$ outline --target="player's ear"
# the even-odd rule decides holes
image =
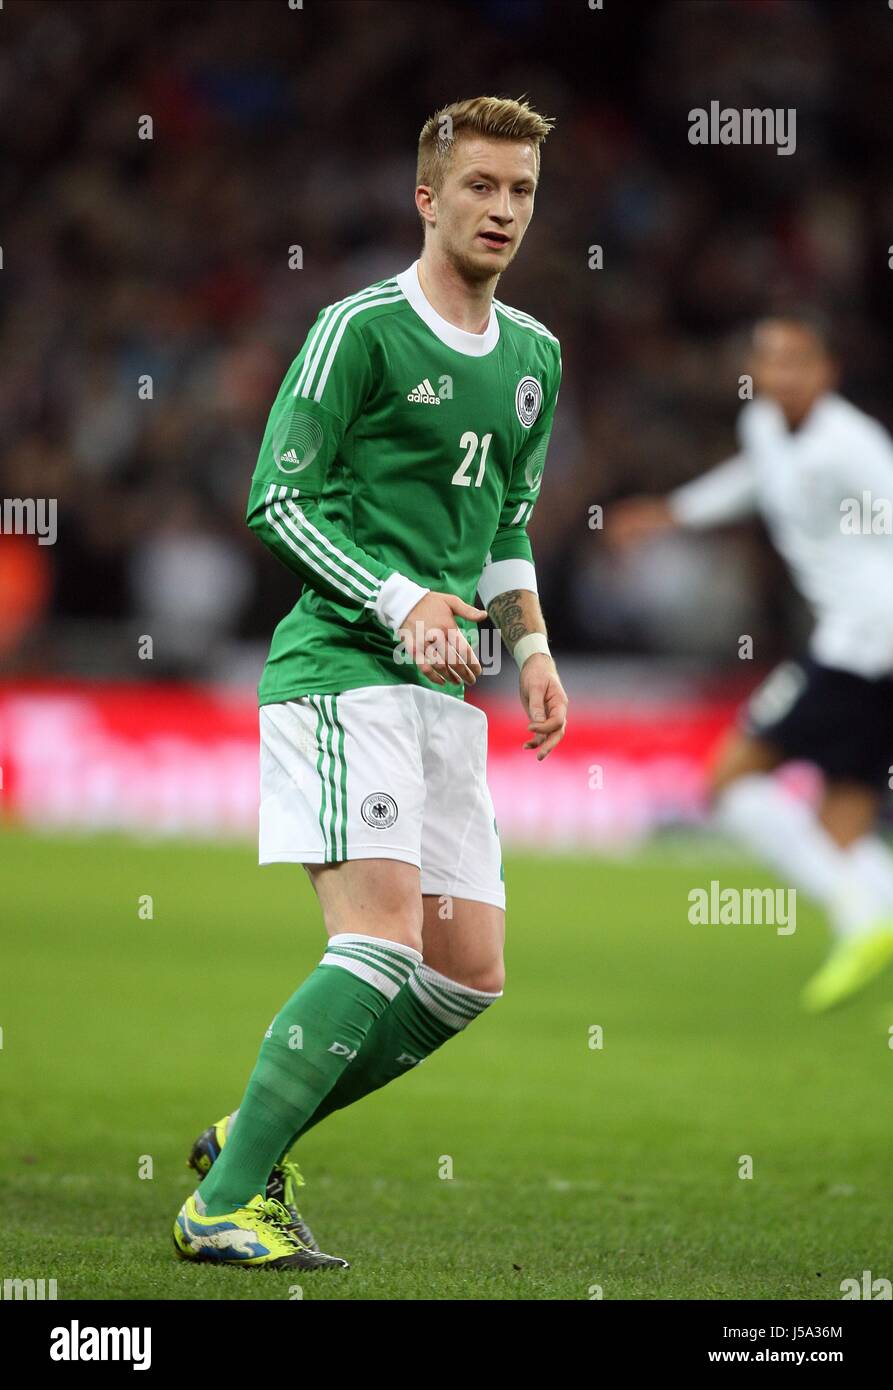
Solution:
[[[436,210],[437,196],[433,187],[429,185],[420,185],[416,188],[415,197],[416,207],[425,222],[433,225],[436,218]]]

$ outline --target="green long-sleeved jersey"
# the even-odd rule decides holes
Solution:
[[[298,602],[276,628],[258,692],[261,704],[373,685],[412,682],[462,699],[462,684],[438,685],[424,677],[398,641],[397,629],[425,592],[435,588],[486,605],[508,589],[537,589],[527,525],[538,496],[561,378],[560,346],[557,338],[531,316],[495,300],[485,333],[468,334],[442,318],[424,296],[415,263],[406,270],[323,309],[282,382],[268,420],[249,496],[247,523],[304,584]],[[473,641],[476,624],[458,619],[458,624]]]

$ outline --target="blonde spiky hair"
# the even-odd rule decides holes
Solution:
[[[554,119],[541,116],[525,100],[483,96],[451,103],[430,116],[420,132],[418,151],[416,183],[430,186],[437,192],[441,189],[452,155],[456,139],[461,135],[473,133],[494,139],[527,140],[534,145],[536,176],[538,180],[540,165],[540,147],[554,125]]]

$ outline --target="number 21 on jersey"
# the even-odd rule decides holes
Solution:
[[[451,479],[452,485],[465,486],[481,486],[485,472],[487,456],[493,433],[487,433],[479,440],[478,435],[472,431],[466,431],[461,437],[459,446],[467,451]],[[473,461],[480,445],[480,459],[476,475],[473,480],[468,471]]]

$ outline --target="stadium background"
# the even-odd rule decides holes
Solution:
[[[698,539],[670,539],[619,559],[589,523],[591,506],[681,482],[732,452],[743,327],[773,299],[817,300],[836,317],[848,396],[891,427],[888,245],[893,239],[893,15],[883,3],[758,0],[586,4],[585,0],[481,0],[473,5],[334,0],[291,10],[285,0],[6,1],[0,20],[4,142],[0,294],[0,498],[57,498],[58,543],[0,532],[0,842],[8,953],[7,1036],[34,1037],[26,1002],[37,978],[51,981],[52,1015],[79,1039],[43,1111],[34,1098],[47,1058],[38,1044],[11,1068],[13,1184],[30,1182],[48,1133],[62,1133],[56,1160],[80,1173],[115,1147],[116,1122],[141,1133],[139,1101],[165,1107],[171,1156],[209,1115],[195,1097],[210,1077],[229,1104],[271,989],[261,952],[295,950],[293,880],[251,868],[256,791],[255,687],[273,624],[295,600],[294,582],[243,525],[248,483],[274,391],[320,306],[410,264],[421,237],[412,201],[417,131],[445,101],[476,93],[523,95],[558,124],[546,143],[534,223],[498,295],[544,321],[563,343],[564,381],[543,490],[531,529],[544,610],[573,708],[563,749],[539,767],[525,753],[512,664],[472,692],[491,717],[491,783],[517,894],[515,978],[533,1016],[548,1017],[523,970],[553,984],[555,1006],[574,1012],[566,981],[542,955],[535,911],[580,952],[581,979],[599,979],[638,1040],[598,1100],[599,1128],[619,1141],[634,1192],[638,1159],[701,1085],[728,1121],[730,1153],[748,1145],[737,1125],[749,1107],[782,1147],[781,1169],[814,1191],[872,1188],[846,1234],[857,1262],[884,1209],[875,1174],[882,1135],[871,1122],[880,1072],[862,1064],[860,1035],[838,1032],[823,1076],[845,1122],[833,1137],[819,1127],[803,1077],[778,1059],[814,1045],[786,1010],[824,938],[816,916],[781,963],[778,940],[690,943],[681,902],[717,865],[751,883],[754,870],[698,834],[655,845],[652,831],[702,825],[704,760],[740,698],[777,659],[801,646],[809,621],[757,524]],[[797,1205],[783,1179],[755,1268],[735,1261],[755,1235],[704,1177],[694,1122],[676,1195],[723,1233],[723,1254],[686,1251],[680,1270],[630,1275],[626,1296],[726,1297],[749,1269],[751,1296],[813,1296],[770,1233]],[[186,984],[169,993],[170,954],[201,973],[199,998],[230,984],[248,932],[258,957],[245,987],[258,1010],[218,1049],[191,1032],[188,1068],[172,1034],[194,1024]],[[688,145],[687,111],[717,98],[727,105],[797,108],[797,152]],[[594,1160],[588,1109],[577,1134],[566,1112],[552,1117],[567,1139],[549,1197],[585,1185]],[[122,946],[115,924],[137,918],[137,898],[161,888],[164,944]],[[98,1100],[99,1016],[110,1026],[121,1065],[114,1124]],[[482,1070],[509,1109],[530,1093],[503,1087],[516,1040],[493,1032]],[[174,1030],[150,1066],[126,1028],[130,1009],[155,1033],[162,1014]],[[437,1059],[427,1082],[445,1103],[462,1088],[462,1060]],[[642,1074],[670,1025],[684,1053],[642,1091]],[[315,907],[300,885],[300,960],[313,961]],[[802,1174],[802,1145],[835,1153],[837,1181],[820,1164]],[[870,1026],[881,1069],[887,1013],[874,997]],[[753,635],[754,660],[738,660],[740,635]],[[587,268],[590,245],[603,246],[604,269]],[[325,1182],[356,1178],[332,1159]],[[153,116],[153,139],[136,138],[142,115]],[[668,1022],[665,978],[680,991]],[[582,1209],[561,1230],[588,1231]],[[85,1126],[77,1096],[98,1102]],[[708,1049],[718,1065],[692,1081]],[[139,398],[141,375],[153,378],[152,400]],[[288,266],[294,244],[303,247],[303,270]],[[745,1077],[740,1031],[752,1041]],[[180,1078],[164,1092],[157,1067]],[[775,982],[785,1008],[765,1003]]]
[[[576,776],[562,799],[584,839],[697,814],[689,779],[672,756],[699,761],[715,727],[699,697],[736,696],[805,636],[807,618],[758,527],[663,543],[618,559],[589,524],[591,506],[685,480],[732,451],[742,325],[777,299],[817,299],[836,315],[852,398],[890,425],[889,277],[891,21],[881,4],[781,3],[560,4],[523,0],[430,8],[346,0],[291,11],[285,2],[12,3],[5,8],[2,77],[10,158],[5,161],[0,496],[58,499],[58,544],[0,534],[0,660],[6,678],[196,679],[248,690],[256,681],[273,623],[294,601],[293,578],[256,544],[243,522],[247,485],[272,395],[320,306],[411,262],[420,242],[412,198],[415,140],[424,117],[452,95],[475,91],[525,92],[558,123],[546,145],[535,222],[499,293],[544,321],[563,341],[564,382],[543,500],[531,527],[545,612],[582,730],[587,715],[625,713],[666,735],[665,698],[698,724],[692,740],[671,741],[656,771],[686,786],[643,807],[634,728],[615,735],[615,774],[600,799]],[[685,114],[720,91],[728,104],[797,107],[799,144],[793,158],[762,147],[691,147]],[[68,704],[55,713],[81,744],[95,726],[106,748],[104,794],[124,813],[108,782],[117,756],[105,707],[80,713]],[[7,751],[7,794],[31,805],[37,777]],[[83,765],[73,808],[101,820],[100,793],[85,798]],[[576,748],[595,764],[607,733],[600,723]],[[521,781],[520,807],[537,794],[520,758],[508,778]],[[507,690],[494,676],[474,693],[484,703]],[[738,660],[738,635],[754,637],[753,660]],[[603,246],[604,269],[587,268],[589,245]],[[153,139],[136,138],[141,114],[153,116]],[[303,270],[289,268],[290,246],[303,247]],[[140,635],[153,636],[153,659],[141,660]],[[153,399],[139,398],[141,375],[152,376]]]

